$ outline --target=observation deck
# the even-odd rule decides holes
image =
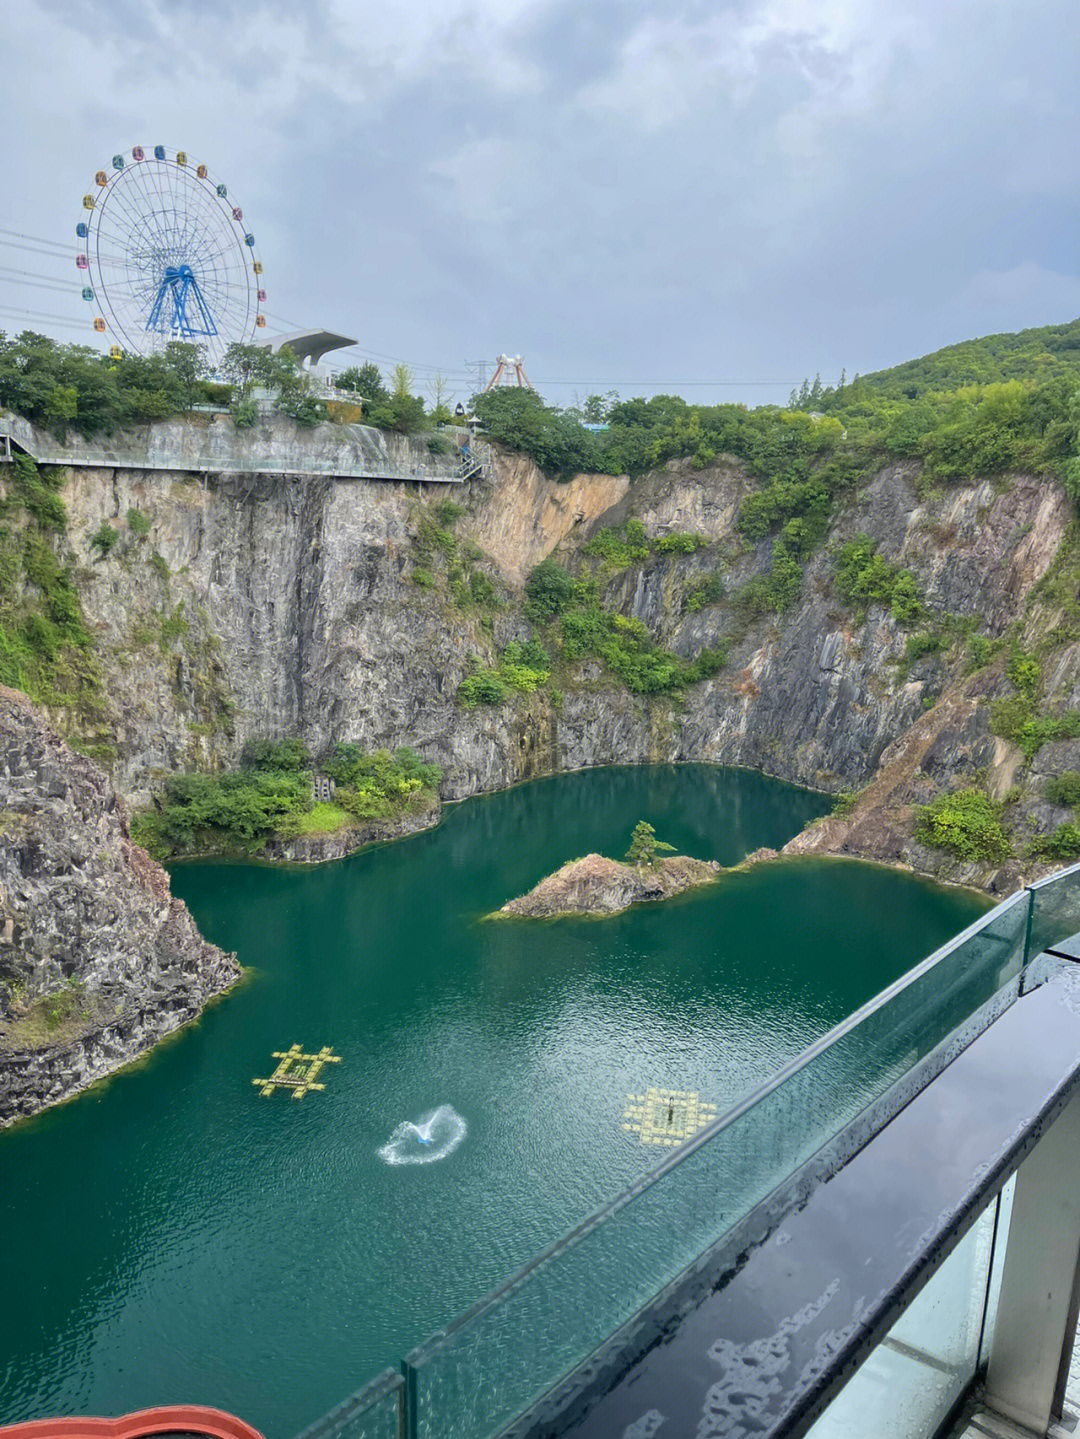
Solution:
[[[62,441],[18,416],[0,410],[0,463],[8,462],[20,450],[40,464],[102,469],[177,472],[199,475],[260,475],[381,481],[454,486],[487,472],[487,451],[479,445],[464,454],[451,444],[448,454],[431,454],[424,443],[367,426],[324,423],[305,430],[284,417],[265,417],[249,428],[238,428],[228,414],[192,415],[132,427],[113,436],[89,440],[70,432]]]

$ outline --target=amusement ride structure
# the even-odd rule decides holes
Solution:
[[[173,340],[201,344],[211,365],[218,363],[231,343],[248,343],[266,322],[261,307],[266,298],[254,237],[227,186],[184,152],[159,145],[114,155],[109,169],[96,172],[93,190],[83,196],[84,219],[75,227],[82,246],[75,263],[85,279],[81,298],[95,306],[94,331],[111,335],[115,348],[146,355]]]
[[[485,394],[494,388],[502,386],[523,388],[533,390],[533,386],[525,373],[522,355],[510,356],[500,353],[496,358],[496,368],[484,388]]]

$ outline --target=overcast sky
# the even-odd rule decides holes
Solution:
[[[520,351],[538,389],[557,404],[613,387],[625,396],[671,390],[703,402],[783,400],[804,375],[866,372],[971,336],[1068,320],[1080,314],[1080,4],[1072,0],[637,0],[601,5],[582,0],[273,0],[7,0],[1,23],[6,93],[0,119],[7,158],[0,243],[0,325],[92,341],[74,282],[75,226],[95,170],[135,144],[182,147],[224,178],[258,238],[274,328],[328,326],[358,338],[347,358],[409,361],[423,385],[439,370],[459,397],[474,389],[465,363]],[[70,258],[14,247],[10,231],[70,245]]]

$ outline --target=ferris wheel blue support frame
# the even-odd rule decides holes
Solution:
[[[147,331],[169,330],[173,335],[186,339],[196,336],[216,336],[218,331],[212,315],[203,297],[190,265],[184,264],[177,267],[171,266],[166,269],[156,295],[145,327]],[[162,319],[168,306],[169,323],[163,326]]]

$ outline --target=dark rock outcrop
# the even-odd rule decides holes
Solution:
[[[208,999],[230,987],[241,975],[236,959],[202,939],[185,905],[171,894],[167,873],[129,838],[124,806],[98,765],[67,748],[20,693],[0,688],[0,1124],[33,1113],[108,1074],[199,1013]]]

